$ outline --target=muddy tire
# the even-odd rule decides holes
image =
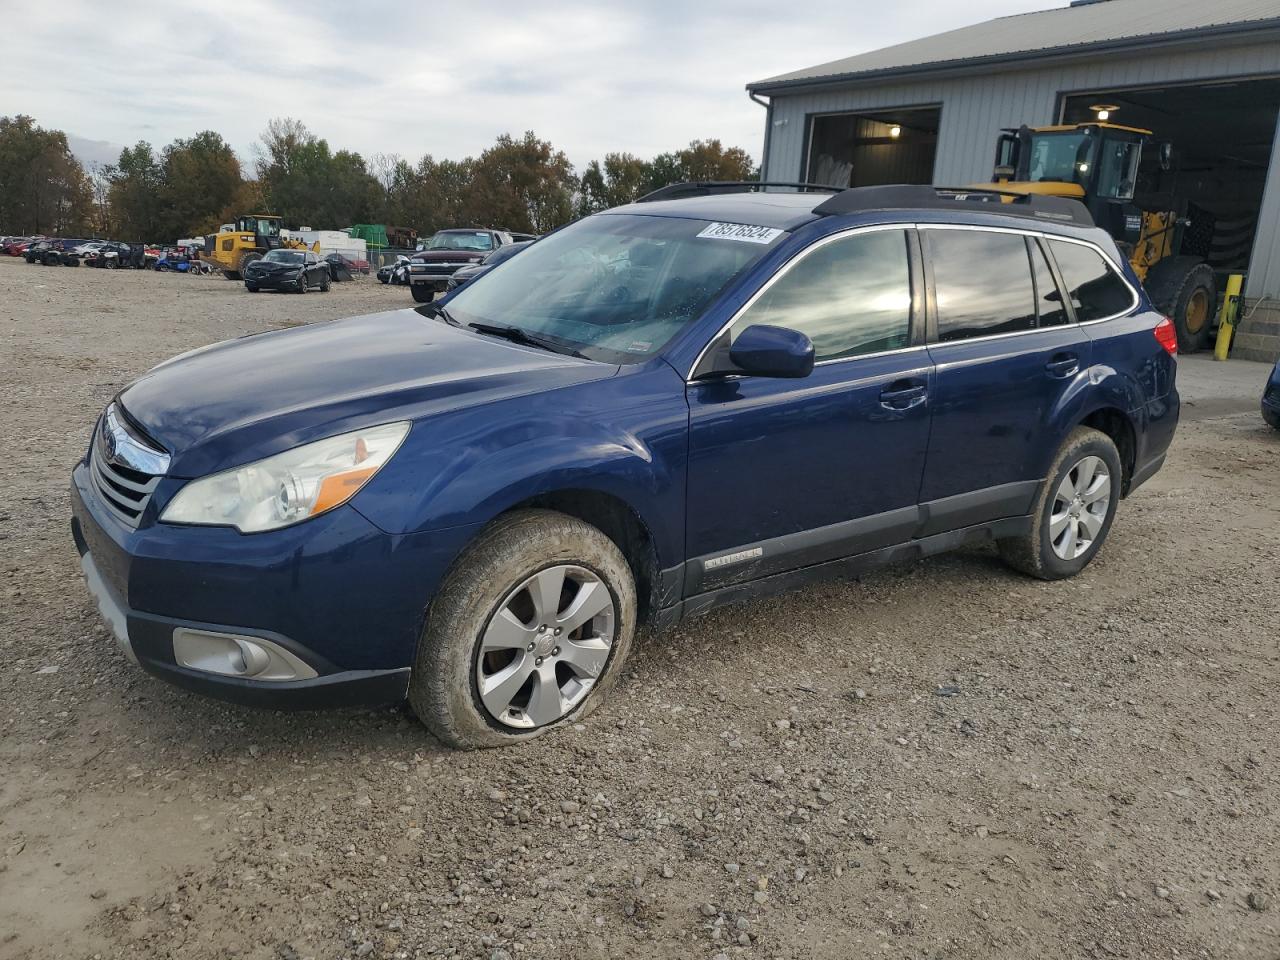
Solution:
[[[1092,560],[1105,542],[1120,500],[1123,478],[1120,456],[1110,437],[1092,428],[1078,427],[1070,435],[1055,459],[1033,508],[1033,529],[1023,537],[1001,539],[998,544],[1002,558],[1013,568],[1030,576],[1045,580],[1065,579],[1080,573]]]
[[[637,603],[633,575],[619,548],[599,530],[575,518],[545,509],[515,512],[494,522],[459,558],[430,605],[411,675],[408,701],[419,719],[445,744],[461,749],[510,746],[586,717],[599,705],[617,680],[630,649],[636,625]],[[574,625],[599,605],[599,612]]]
[[[1148,293],[1158,309],[1173,320],[1177,335],[1179,352],[1189,354],[1197,352],[1207,346],[1213,322],[1217,296],[1214,272],[1208,264],[1194,257],[1170,257],[1157,263],[1148,273],[1145,285]]]

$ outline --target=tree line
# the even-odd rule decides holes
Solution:
[[[454,161],[426,155],[414,162],[398,155],[335,150],[297,119],[272,119],[255,147],[255,161],[248,171],[223,137],[211,130],[176,140],[158,151],[145,140],[123,150],[116,163],[86,171],[69,149],[65,132],[40,128],[30,116],[0,117],[0,233],[104,236],[160,242],[209,233],[238,216],[257,212],[281,215],[288,226],[336,229],[359,223],[379,223],[416,228],[424,235],[451,226],[490,226],[540,234],[581,216],[629,201],[666,184],[683,180],[744,180],[756,178],[749,154],[712,138],[647,160],[628,153],[611,153],[577,171],[564,153],[531,131],[518,138],[505,133],[477,156]]]

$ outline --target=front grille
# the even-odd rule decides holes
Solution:
[[[444,263],[436,262],[432,263],[420,264],[415,267],[414,272],[435,276],[448,276],[465,264],[461,263]]]
[[[126,525],[136,528],[152,494],[168,466],[169,458],[140,437],[122,418],[113,404],[107,408],[96,429],[89,460],[89,467],[94,486],[105,506]]]

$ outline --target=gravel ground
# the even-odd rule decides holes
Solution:
[[[1251,408],[1183,424],[1166,470],[1126,503],[1100,559],[1075,581],[1045,585],[1010,573],[984,548],[722,611],[641,642],[613,699],[586,723],[513,750],[464,754],[443,751],[404,710],[282,715],[224,706],[165,686],[127,664],[99,623],[81,583],[68,528],[67,478],[99,409],[121,385],[165,357],[221,338],[408,304],[407,292],[365,280],[312,296],[252,295],[222,279],[38,268],[0,257],[0,444],[19,462],[0,510],[0,705],[0,958],[475,958],[1280,957],[1280,650],[1280,508],[1275,495],[1280,442]]]

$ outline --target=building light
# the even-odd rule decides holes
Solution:
[[[897,125],[892,125],[889,130],[889,136],[896,139],[896,138],[900,137],[902,130],[901,126]]]

